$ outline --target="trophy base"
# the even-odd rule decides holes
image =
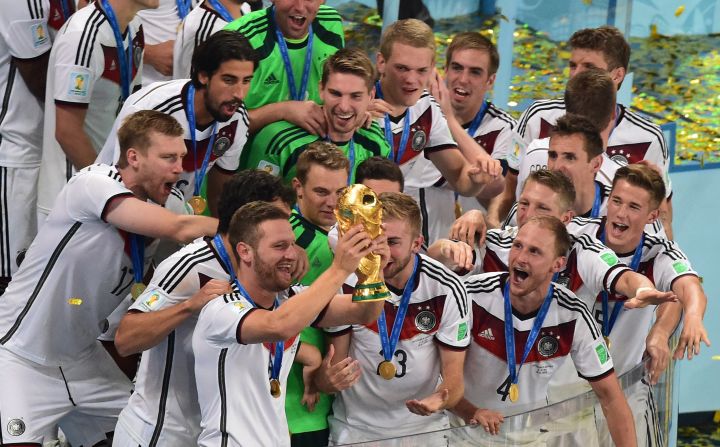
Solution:
[[[355,290],[352,296],[352,302],[366,302],[381,301],[389,298],[391,294],[383,282],[360,284],[356,285]]]

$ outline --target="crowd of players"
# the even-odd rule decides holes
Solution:
[[[98,0],[86,5],[67,0],[0,1],[0,399],[0,445],[37,446],[67,442],[74,446],[311,446],[347,444],[428,432],[423,445],[478,445],[472,430],[452,435],[437,430],[468,423],[517,445],[659,445],[652,389],[671,359],[696,356],[707,337],[702,321],[707,301],[698,275],[672,237],[672,198],[666,145],[660,128],[615,99],[627,71],[631,49],[620,32],[612,27],[579,30],[570,38],[570,76],[563,98],[536,100],[517,121],[485,97],[494,82],[500,56],[492,43],[477,32],[459,33],[448,47],[444,80],[436,71],[433,29],[415,18],[397,21],[384,30],[375,63],[362,51],[345,47],[341,15],[318,0],[275,0],[271,6],[239,1]],[[360,225],[338,235],[335,213],[339,193],[355,182],[375,190],[382,202],[384,233],[373,239]],[[502,418],[594,389],[600,403],[594,410],[564,415],[535,430],[505,433]],[[353,304],[350,294],[363,275],[356,270],[362,257],[379,254],[390,299]],[[645,361],[646,377],[623,394],[617,378]],[[680,343],[672,353],[669,338],[681,322]]]

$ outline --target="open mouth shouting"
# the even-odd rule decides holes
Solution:
[[[529,272],[525,268],[516,266],[510,270],[510,279],[512,284],[516,286],[522,286],[529,277]]]
[[[611,222],[608,229],[611,236],[615,238],[621,238],[628,231],[629,227],[628,225],[617,222]]]

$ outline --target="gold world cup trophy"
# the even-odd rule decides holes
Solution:
[[[373,190],[362,184],[354,184],[345,188],[339,199],[335,213],[338,224],[338,231],[341,236],[354,225],[362,224],[366,232],[374,239],[382,233],[382,208],[380,200]],[[358,283],[352,296],[353,302],[367,302],[383,300],[390,296],[390,292],[380,277],[381,257],[374,253],[370,253],[360,261],[358,270],[366,276],[365,280]]]

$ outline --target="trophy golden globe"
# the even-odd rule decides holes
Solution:
[[[362,224],[366,232],[374,239],[382,233],[382,210],[381,203],[374,191],[362,184],[354,184],[345,188],[340,196],[335,213],[338,225],[338,231],[341,236],[354,225]],[[383,300],[390,296],[389,291],[380,277],[381,257],[374,253],[370,253],[359,262],[358,270],[367,278],[361,282],[357,282],[352,298],[352,302],[367,302]]]

